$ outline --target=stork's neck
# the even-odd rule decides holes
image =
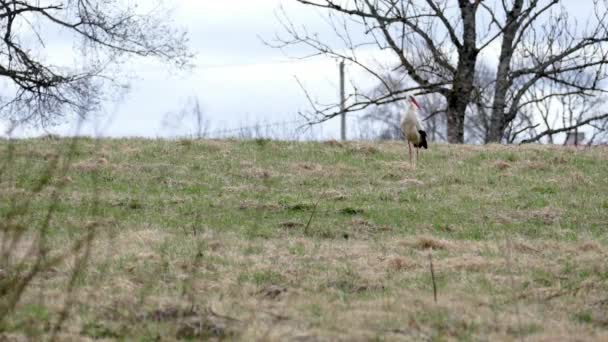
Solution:
[[[417,120],[417,109],[412,105],[410,105],[403,118],[401,119],[406,120]]]

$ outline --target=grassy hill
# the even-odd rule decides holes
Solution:
[[[407,161],[407,146],[402,143],[306,143],[257,141],[201,141],[54,139],[0,141],[0,242],[2,257],[0,268],[0,311],[15,306],[0,322],[0,338],[26,337],[159,339],[318,340],[538,340],[608,340],[608,148],[577,149],[547,146],[464,146],[434,145],[422,154],[416,170]],[[434,301],[433,282],[438,294]]]

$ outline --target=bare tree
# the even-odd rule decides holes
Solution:
[[[594,0],[594,14],[585,26],[580,29],[576,20],[570,18],[565,8],[559,6],[559,1],[515,0],[511,8],[503,7],[508,16],[502,27],[503,39],[496,77],[496,83],[492,109],[491,125],[486,141],[501,141],[505,136],[505,131],[510,124],[526,106],[533,106],[536,100],[545,100],[549,98],[590,97],[604,92],[600,83],[608,77],[606,70],[608,51],[606,44],[608,40],[606,3]],[[538,86],[543,87],[559,86],[559,91],[548,93],[543,97],[527,101],[523,100],[528,93],[537,91]],[[601,115],[594,118],[586,118],[591,122],[600,119]],[[546,14],[546,21],[539,20]]]
[[[465,118],[471,107],[483,114],[475,124],[486,126],[483,142],[504,142],[505,134],[511,124],[529,103],[523,103],[522,98],[539,81],[565,84],[564,74],[573,71],[596,71],[596,82],[586,85],[572,83],[568,94],[601,92],[600,82],[606,78],[605,67],[608,63],[606,45],[608,39],[606,3],[593,0],[594,16],[584,28],[580,28],[561,5],[559,0],[522,0],[500,1],[464,0],[350,0],[294,0],[303,5],[323,9],[334,34],[339,39],[323,39],[321,35],[295,25],[285,13],[279,17],[285,34],[277,36],[273,47],[284,48],[305,47],[311,52],[303,57],[322,55],[346,59],[374,77],[386,87],[383,94],[371,97],[356,89],[348,97],[347,111],[361,110],[373,105],[383,105],[404,99],[408,93],[435,93],[443,97],[446,104],[447,138],[450,143],[464,142]],[[382,52],[388,51],[411,82],[406,82],[404,88],[392,89],[383,69],[361,57],[371,46]],[[492,69],[492,95],[483,94],[475,86],[479,54],[495,43],[500,42],[500,52]],[[309,116],[310,122],[321,122],[341,113],[336,105],[315,105]]]
[[[601,92],[589,95],[582,92],[575,92],[568,94],[571,83],[588,84],[595,82],[596,74],[582,73],[577,71],[562,75],[564,79],[568,80],[567,84],[551,82],[537,82],[522,98],[522,102],[526,104],[523,111],[518,117],[526,120],[521,129],[517,130],[517,134],[507,134],[508,142],[514,142],[518,139],[526,142],[545,141],[552,144],[557,143],[556,134],[573,131],[576,135],[581,129],[589,131],[596,129],[595,137],[599,137],[603,128],[602,123],[607,97]],[[567,94],[560,97],[559,94]]]
[[[464,142],[471,143],[484,143],[490,124],[490,112],[491,106],[487,105],[492,96],[494,83],[494,71],[487,63],[480,61],[477,66],[474,81],[474,88],[471,98],[471,104],[467,109],[464,125]],[[447,111],[447,104],[444,97],[435,93],[430,93],[419,98],[423,114],[422,121],[426,128],[430,141],[447,141],[445,133],[447,125],[446,115]],[[399,120],[405,109],[399,101],[381,106],[372,106],[363,118],[367,120],[385,123],[388,127],[382,134],[384,139],[396,139],[400,138]],[[388,84],[396,91],[407,87],[404,83],[408,82],[407,74],[403,75],[402,68],[385,75]],[[370,93],[370,97],[381,95],[384,91],[385,85],[379,84]]]
[[[131,57],[155,57],[179,67],[187,66],[192,56],[187,47],[188,40],[185,32],[171,27],[169,13],[161,0],[136,3],[119,0],[74,0],[40,1],[4,0],[0,2],[0,31],[2,42],[0,49],[0,74],[7,88],[0,100],[0,118],[45,126],[68,114],[88,113],[97,108],[104,97],[103,89],[109,84],[117,85],[115,76],[121,64]],[[61,55],[62,62],[58,63],[47,56],[52,42],[56,44],[59,38],[76,43],[78,53],[71,56]]]

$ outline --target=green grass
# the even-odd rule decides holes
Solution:
[[[43,232],[51,255],[67,251],[94,229],[95,239],[86,270],[75,278],[69,316],[59,333],[64,339],[97,338],[124,339],[200,339],[281,340],[298,338],[392,340],[497,340],[580,338],[592,340],[608,338],[608,265],[608,148],[578,149],[544,146],[465,146],[435,145],[423,152],[417,168],[410,167],[404,143],[306,143],[266,141],[233,141],[97,140],[77,139],[0,141],[0,219],[11,223],[1,227],[21,227],[26,237],[13,247],[13,256],[22,252]],[[37,275],[11,315],[0,321],[0,337],[49,337],[68,296],[65,292],[74,264],[67,260]],[[434,303],[429,268],[432,249],[439,299]],[[11,262],[2,263],[0,275],[11,270]],[[26,258],[23,268],[35,262]]]

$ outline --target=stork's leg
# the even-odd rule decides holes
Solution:
[[[418,163],[419,153],[419,147],[416,147],[416,164]]]
[[[409,158],[410,164],[412,164],[412,156],[411,145],[409,141],[408,142]]]

